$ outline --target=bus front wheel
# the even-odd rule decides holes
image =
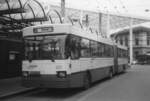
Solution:
[[[83,83],[83,89],[85,90],[89,88],[90,88],[91,84],[90,74],[88,73],[86,73],[84,77],[84,83],[83,81],[84,85]]]

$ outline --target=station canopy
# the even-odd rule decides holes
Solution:
[[[52,17],[56,19],[56,18],[60,20],[59,22],[61,22],[61,20],[59,12],[55,11],[54,10],[52,15],[52,12],[50,10],[50,6],[45,4],[43,4],[37,0],[0,0],[0,32],[20,32],[22,28],[33,25],[40,23],[40,24],[44,22],[53,23],[52,18]]]

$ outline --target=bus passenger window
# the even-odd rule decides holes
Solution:
[[[97,56],[102,57],[104,56],[104,50],[105,52],[104,47],[105,49],[104,44],[100,43],[98,45],[98,51],[99,55]]]
[[[89,57],[90,55],[90,41],[87,39],[82,39],[81,42],[81,56],[84,57]]]
[[[98,55],[98,43],[94,41],[91,41],[91,54],[93,57],[97,57]]]

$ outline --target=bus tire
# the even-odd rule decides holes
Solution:
[[[84,77],[83,86],[84,91],[85,90],[90,88],[91,84],[91,78],[89,73],[86,73]]]
[[[126,67],[127,66],[123,65],[123,73],[127,72],[126,71]]]
[[[109,76],[107,76],[111,79],[113,76],[113,71],[111,67],[109,71]]]

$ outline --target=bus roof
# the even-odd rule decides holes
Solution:
[[[91,32],[77,27],[70,24],[42,24],[44,25],[39,25],[27,27],[23,29],[23,36],[28,36],[41,35],[56,34],[61,34],[63,33],[76,35],[82,37],[93,40],[97,41],[111,45],[114,45],[114,43],[111,39],[107,38],[103,38],[102,36],[98,35],[95,33],[91,33]]]

